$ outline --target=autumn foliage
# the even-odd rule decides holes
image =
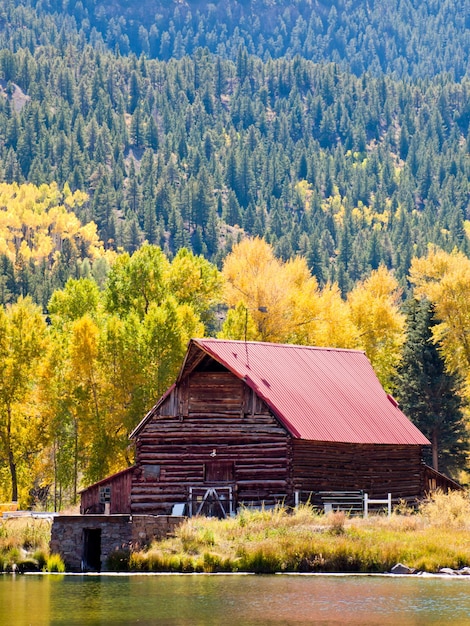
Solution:
[[[0,244],[15,263],[26,257],[33,262],[60,263],[65,241],[88,258],[88,269],[53,292],[44,311],[29,298],[21,298],[0,311],[0,500],[19,500],[22,506],[46,506],[58,509],[76,500],[79,488],[127,466],[134,460],[127,435],[175,379],[190,337],[216,335],[225,338],[364,349],[386,389],[392,392],[406,336],[403,293],[392,272],[382,265],[343,297],[336,282],[320,286],[301,255],[285,262],[275,256],[272,246],[260,238],[241,240],[224,260],[221,272],[211,262],[183,248],[171,259],[160,248],[145,243],[137,252],[108,255],[97,280],[93,272],[106,255],[92,223],[82,227],[72,211],[76,203],[87,202],[83,195],[58,190],[56,186],[0,185],[1,219]],[[450,371],[458,371],[469,384],[470,351],[467,347],[470,325],[467,303],[470,292],[470,262],[463,254],[431,249],[427,257],[413,260],[410,276],[415,296],[432,302],[439,322],[433,327],[434,338]]]

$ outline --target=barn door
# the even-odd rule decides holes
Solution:
[[[208,517],[213,517],[224,518],[232,515],[234,511],[232,486],[218,486],[216,487],[190,487],[189,492],[189,515],[192,516],[202,515]]]
[[[101,529],[93,528],[85,528],[83,532],[84,543],[83,546],[83,558],[82,569],[85,571],[93,571],[100,572],[101,568]]]

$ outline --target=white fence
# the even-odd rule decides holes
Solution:
[[[328,491],[310,492],[307,501],[301,492],[295,492],[295,506],[297,507],[300,503],[305,501],[312,503],[316,506],[321,505],[325,513],[342,510],[352,515],[361,515],[367,518],[372,509],[377,510],[378,505],[382,508],[386,509],[388,516],[391,516],[392,510],[392,497],[391,493],[387,493],[387,498],[370,498],[367,492],[359,491]]]
[[[368,494],[364,492],[364,518],[368,518],[369,508],[370,504],[376,505],[377,504],[386,504],[389,518],[391,516],[392,508],[392,500],[391,493],[388,492],[387,499],[373,499],[369,498]]]

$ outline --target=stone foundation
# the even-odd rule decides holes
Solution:
[[[174,516],[128,515],[67,515],[55,517],[52,526],[50,552],[60,554],[65,564],[67,571],[107,571],[107,562],[112,553],[120,550],[137,549],[149,544],[153,539],[161,539],[173,534],[176,527],[183,521],[184,517]]]

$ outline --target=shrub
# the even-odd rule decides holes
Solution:
[[[455,491],[444,494],[443,491],[438,491],[431,493],[421,505],[419,510],[421,514],[429,524],[438,527],[467,529],[470,524],[470,500],[467,492],[459,491]]]
[[[52,554],[47,558],[46,565],[46,571],[53,573],[61,573],[65,572],[65,566],[63,560],[59,554]]]
[[[252,572],[260,574],[266,574],[278,572],[282,570],[279,558],[279,553],[276,547],[272,545],[261,545],[255,544],[255,546],[250,547],[240,554],[240,570]]]
[[[342,511],[336,511],[328,514],[327,519],[330,525],[330,533],[334,535],[339,535],[344,533],[344,529],[346,518],[346,514]]]
[[[18,571],[22,573],[27,572],[37,572],[41,570],[39,569],[37,561],[33,558],[24,558],[18,565]]]
[[[199,530],[192,521],[188,521],[184,523],[177,529],[176,534],[178,538],[181,542],[183,550],[188,553],[193,554],[198,554],[200,542],[199,537]]]
[[[141,552],[132,552],[129,557],[128,567],[132,571],[145,571],[149,568],[147,567],[148,561],[148,557]]]
[[[201,543],[206,544],[204,545],[212,546],[215,544],[215,540],[214,531],[208,528],[203,531],[201,539]]]
[[[47,562],[47,553],[42,550],[38,550],[33,553],[33,558],[36,562],[39,570],[44,570],[46,566]]]
[[[21,561],[22,557],[22,554],[20,548],[16,547],[12,547],[7,553],[6,557],[7,561],[11,564],[17,564]]]
[[[107,566],[108,570],[113,571],[128,571],[130,566],[130,550],[127,548],[115,549],[108,557],[107,560]]]
[[[222,558],[217,554],[207,552],[203,554],[203,566],[204,572],[208,573],[224,571],[224,567],[223,565]]]
[[[50,520],[25,518],[8,518],[4,520],[0,519],[0,552],[6,553],[12,548],[31,550],[35,550],[39,549],[47,551],[50,539],[51,524]]]

